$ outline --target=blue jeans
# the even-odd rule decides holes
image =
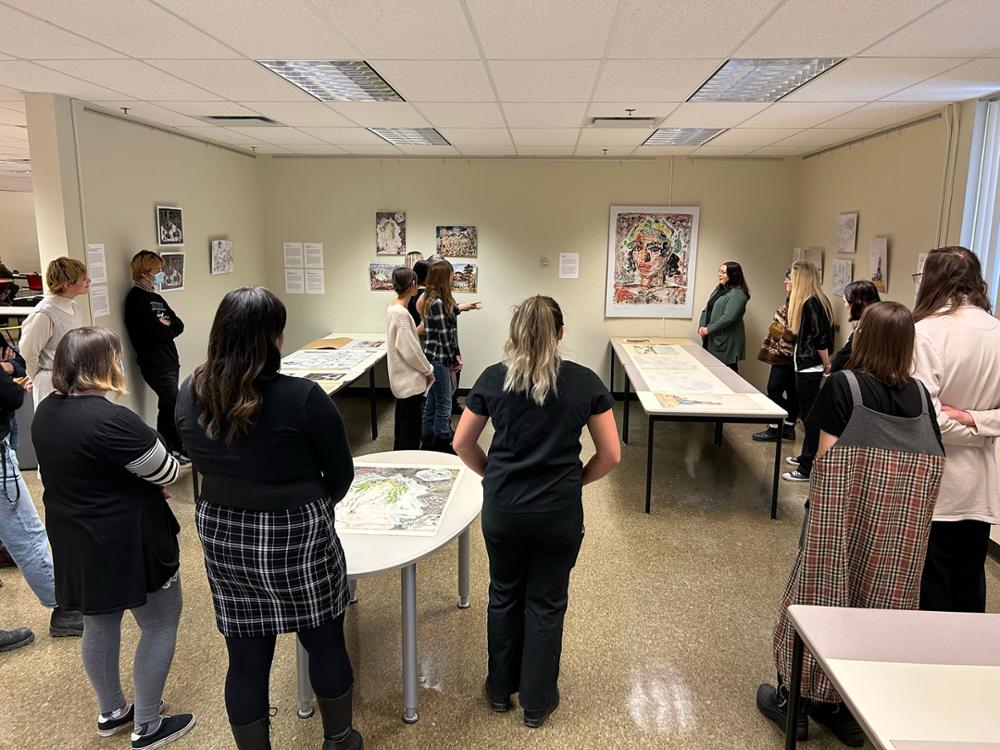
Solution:
[[[20,473],[15,452],[9,447],[9,442],[5,439],[0,447],[0,476],[2,480],[0,492],[0,537],[29,585],[42,604],[51,608],[56,605],[53,563],[48,546],[47,534]]]
[[[451,435],[450,417],[452,404],[451,399],[452,394],[451,373],[447,367],[436,361],[431,361],[435,380],[428,393],[425,402],[422,423],[422,435],[431,435],[443,439],[450,439]]]

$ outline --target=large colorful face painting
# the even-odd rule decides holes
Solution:
[[[691,317],[699,208],[694,207],[617,206],[611,208],[606,309],[606,317]]]

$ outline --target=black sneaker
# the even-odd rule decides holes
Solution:
[[[82,637],[84,625],[82,613],[76,612],[69,612],[58,606],[53,609],[50,619],[49,633],[51,637]]]
[[[523,723],[530,728],[540,728],[544,723],[548,716],[559,706],[560,700],[560,695],[557,687],[553,703],[547,708],[540,711],[532,711],[525,709],[524,712]]]
[[[110,737],[121,732],[130,727],[134,722],[134,704],[130,701],[122,707],[108,714],[99,714],[97,722],[97,731],[99,736],[104,737]],[[159,711],[161,715],[165,708],[165,703],[161,698]]]
[[[783,734],[786,728],[787,710],[787,698],[779,701],[778,691],[774,686],[766,683],[760,685],[757,690],[756,703],[758,710],[767,718],[776,723]],[[796,739],[800,741],[808,740],[808,715],[800,702],[800,710],[797,718]]]
[[[797,469],[782,474],[782,480],[801,483],[810,481],[810,477],[803,474]]]
[[[862,747],[866,741],[864,732],[845,704],[841,703],[811,703],[808,708],[809,715],[828,728],[841,742],[850,747]]]
[[[758,432],[752,434],[752,440],[758,442],[776,442],[778,435],[778,429],[774,427],[768,426],[765,430]]]
[[[10,630],[0,630],[0,652],[5,652],[18,649],[28,645],[34,641],[34,634],[30,629],[21,627]]]
[[[798,467],[800,463],[798,456],[789,456],[784,459],[787,465]]]
[[[492,711],[499,713],[504,713],[512,710],[512,703],[509,694],[504,698],[498,698],[493,695],[490,689],[488,680],[485,680],[483,688],[484,694],[487,699]]]
[[[795,425],[783,424],[782,431],[782,435],[783,441],[794,441],[796,438]]]
[[[196,722],[195,717],[191,714],[181,714],[174,716],[162,716],[159,728],[154,732],[146,734],[141,733],[147,726],[137,727],[139,733],[133,731],[130,738],[132,750],[155,750],[181,737],[193,728]]]

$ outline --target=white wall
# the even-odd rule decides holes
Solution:
[[[31,192],[16,192],[0,190],[0,258],[8,268],[26,273],[39,270],[40,266],[34,210],[34,198]]]

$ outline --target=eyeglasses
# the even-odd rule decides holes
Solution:
[[[921,272],[911,273],[911,277],[914,282],[918,282],[923,275],[923,272]]]

